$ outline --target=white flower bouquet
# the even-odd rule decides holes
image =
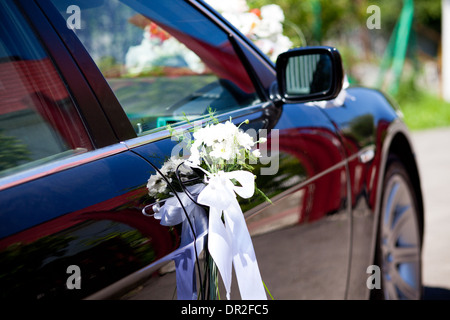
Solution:
[[[189,239],[195,239],[195,231],[190,220],[195,215],[199,216],[203,209],[208,215],[208,240],[206,252],[208,259],[209,298],[214,299],[219,298],[218,279],[220,273],[226,292],[227,299],[230,299],[232,270],[234,268],[242,299],[266,299],[266,287],[262,280],[251,240],[237,196],[248,199],[253,196],[256,190],[271,202],[256,186],[252,164],[256,164],[261,154],[256,146],[260,143],[265,143],[266,139],[261,138],[257,141],[250,135],[240,128],[247,120],[237,126],[230,120],[220,124],[212,115],[212,121],[193,133],[193,140],[186,141],[190,154],[187,159],[172,157],[163,165],[158,174],[150,176],[147,186],[149,195],[156,200],[156,205],[153,205],[154,217],[161,220],[161,224],[172,225],[183,223],[182,231],[192,235]],[[178,273],[183,270],[177,270],[177,287],[189,291],[181,293],[181,297],[196,297],[195,288],[179,283],[178,279],[187,279]]]

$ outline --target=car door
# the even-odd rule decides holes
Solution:
[[[150,277],[158,269],[151,264],[174,251],[179,239],[176,232],[142,215],[141,207],[147,191],[145,186],[152,167],[118,140],[84,77],[47,20],[38,7],[31,0],[18,3],[7,0],[0,3],[1,26],[0,107],[1,150],[0,185],[0,283],[2,299],[76,299],[85,298],[148,266],[146,276]]]
[[[78,1],[78,10],[70,11],[71,1],[38,0],[39,5],[68,48],[100,103],[119,140],[133,154],[147,161],[152,167],[135,180],[147,179],[172,155],[182,151],[178,142],[171,139],[170,128],[187,135],[194,126],[204,124],[208,116],[208,108],[213,109],[221,122],[231,117],[236,124],[248,119],[249,123],[241,128],[268,137],[268,143],[260,164],[256,166],[257,183],[264,193],[272,199],[272,205],[257,196],[241,203],[254,244],[263,279],[276,299],[345,299],[348,275],[351,225],[346,161],[341,142],[333,125],[318,107],[305,104],[283,104],[274,94],[272,85],[276,77],[273,64],[255,50],[233,27],[226,24],[219,15],[210,12],[207,6],[195,1],[182,1],[148,2],[129,0],[119,1]],[[147,279],[148,273],[136,273],[128,278],[149,280],[138,290],[126,297],[136,299],[172,298],[176,282],[176,266],[168,266],[158,270],[160,277]],[[67,23],[79,9],[80,27],[68,31]],[[137,205],[140,209],[154,200],[143,197]],[[107,297],[112,292],[105,290],[91,297],[96,298]],[[159,224],[153,217],[145,217],[148,224]],[[233,298],[238,297],[238,291],[233,290]],[[170,261],[158,255],[159,261]]]

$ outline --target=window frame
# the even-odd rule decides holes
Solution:
[[[48,17],[56,32],[60,35],[73,59],[78,65],[83,73],[89,75],[86,79],[104,111],[119,141],[124,141],[137,138],[138,136],[135,132],[123,108],[106,80],[94,61],[81,42],[71,30],[67,29],[66,22],[61,15],[53,5],[50,0],[35,0],[38,5],[41,9]],[[261,102],[260,105],[264,105],[269,99],[269,87],[268,83],[272,84],[275,79],[275,75],[273,64],[269,63],[263,55],[256,57],[256,55],[253,50],[249,50],[250,45],[241,37],[242,35],[235,29],[211,13],[205,4],[194,1],[186,0],[186,2],[202,14],[227,36],[255,88],[255,92]],[[262,65],[265,70],[265,78],[261,80],[261,73],[256,71],[248,55],[255,55],[255,58],[252,62],[257,61]],[[157,131],[157,135],[150,138],[146,135],[141,136],[150,140],[159,139],[156,137],[164,137],[168,135]],[[185,123],[181,122],[173,125],[175,128],[179,125],[183,126]],[[231,111],[224,110],[223,115]],[[247,109],[247,107],[243,107],[240,109]]]
[[[127,147],[119,142],[97,101],[76,65],[71,58],[61,41],[33,1],[21,0],[12,0],[13,3],[23,15],[24,21],[32,30],[36,38],[51,61],[66,88],[73,105],[83,124],[85,132],[91,140],[93,149],[86,152],[71,155],[34,166],[26,167],[22,170],[0,177],[0,191],[19,186],[25,183],[42,178],[46,176],[120,153],[127,151]],[[81,108],[80,103],[86,107]]]
[[[63,33],[58,33],[50,22],[55,19],[52,18],[52,12],[42,11],[34,0],[29,1],[25,0],[15,0],[18,7],[22,12],[25,19],[33,30],[36,36],[49,56],[60,75],[85,126],[87,132],[90,137],[95,149],[111,145],[120,142],[112,127],[110,122],[105,113],[96,94],[93,92],[92,87],[87,81],[86,75],[90,76],[98,73],[98,71],[80,68],[81,61],[76,61],[66,45],[75,42],[67,36],[71,32]],[[77,47],[76,50],[81,50],[85,48]],[[69,31],[65,25],[66,30]]]

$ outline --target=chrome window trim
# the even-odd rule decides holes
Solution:
[[[0,178],[0,191],[7,189],[47,176],[72,168],[85,164],[117,154],[127,151],[128,149],[123,143],[118,143],[113,145],[76,155],[68,157],[45,164],[19,172],[10,175],[2,178]]]
[[[71,156],[41,165],[0,178],[0,191],[14,187],[24,183],[38,179],[47,176],[78,166],[97,160],[121,153],[137,147],[168,138],[170,138],[170,134],[169,130],[165,129],[164,130],[134,138],[102,148]],[[246,107],[219,115],[219,119],[227,119],[232,114],[239,117],[247,115],[263,109],[272,104],[269,102],[264,102],[256,105]],[[177,130],[188,130],[192,128],[192,124],[181,124],[173,127]],[[198,119],[198,120],[207,119],[207,117]]]

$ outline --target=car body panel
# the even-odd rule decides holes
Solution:
[[[102,299],[109,298],[132,299],[172,299],[176,297],[176,271],[180,263],[192,264],[193,248],[206,243],[206,217],[199,220],[197,240],[181,238],[181,226],[164,227],[155,218],[143,214],[142,209],[151,203],[146,190],[147,179],[174,153],[182,150],[166,128],[138,137],[113,91],[81,43],[49,0],[17,1],[42,40],[71,91],[96,149],[0,180],[0,285],[5,298],[15,296],[36,299]],[[395,125],[400,117],[382,94],[369,89],[348,88],[344,99],[339,103],[283,103],[276,94],[276,67],[231,25],[200,1],[185,1],[228,34],[235,42],[227,50],[237,50],[236,56],[243,61],[245,69],[239,69],[243,88],[255,86],[262,100],[259,104],[219,113],[218,118],[222,121],[232,118],[236,124],[249,120],[242,128],[268,133],[268,150],[255,169],[258,187],[274,202],[270,205],[261,197],[240,201],[253,242],[263,279],[276,299],[355,299],[368,297],[366,268],[373,263],[380,189],[390,139],[400,131]],[[213,60],[225,57],[206,42],[195,42],[191,47]],[[81,289],[68,289],[70,274],[67,268],[73,264],[81,268]],[[185,133],[194,126],[184,123],[173,127]],[[182,39],[185,35],[172,28],[172,32]],[[232,298],[239,298],[238,290],[232,290]]]
[[[124,276],[141,268],[175,249],[177,241],[176,233],[172,233],[155,221],[144,217],[139,208],[146,193],[145,183],[151,168],[144,160],[130,152],[126,151],[45,176],[2,191],[1,196],[1,221],[2,289],[3,298],[24,297],[30,299],[81,298]],[[82,290],[67,290],[64,279],[70,277],[66,269],[71,265],[78,265],[83,272]]]
[[[347,192],[346,165],[343,149],[332,125],[318,108],[304,105],[283,106],[282,114],[272,131],[278,133],[276,137],[267,136],[273,145],[267,150],[274,153],[262,161],[271,164],[266,166],[256,166],[257,184],[266,195],[272,199],[273,204],[266,203],[260,198],[240,202],[245,215],[250,233],[254,237],[254,244],[264,281],[274,294],[281,299],[321,298],[330,299],[345,299],[350,247],[350,212],[347,206]],[[132,150],[146,158],[157,166],[162,166],[161,159],[151,159],[153,154],[170,154],[176,142],[162,140],[146,145],[140,137],[139,146]],[[256,112],[242,116],[231,116],[238,123],[249,118],[251,128],[267,128],[264,114],[259,108],[253,107]],[[330,257],[325,255],[328,252],[333,255],[333,267],[309,270],[309,265],[321,264]],[[292,241],[292,233],[296,234],[297,250],[294,258],[285,242]],[[331,278],[337,290],[325,291],[316,286],[317,282],[328,283]],[[275,273],[272,269],[281,261],[289,262],[290,268],[281,268]],[[321,239],[323,232],[332,235]],[[300,262],[307,257],[308,266]],[[272,105],[264,108],[269,109],[278,107]],[[264,170],[268,171],[272,174],[264,174]],[[319,230],[322,223],[324,230]],[[142,291],[139,296],[146,296]],[[282,278],[279,273],[286,276]]]

